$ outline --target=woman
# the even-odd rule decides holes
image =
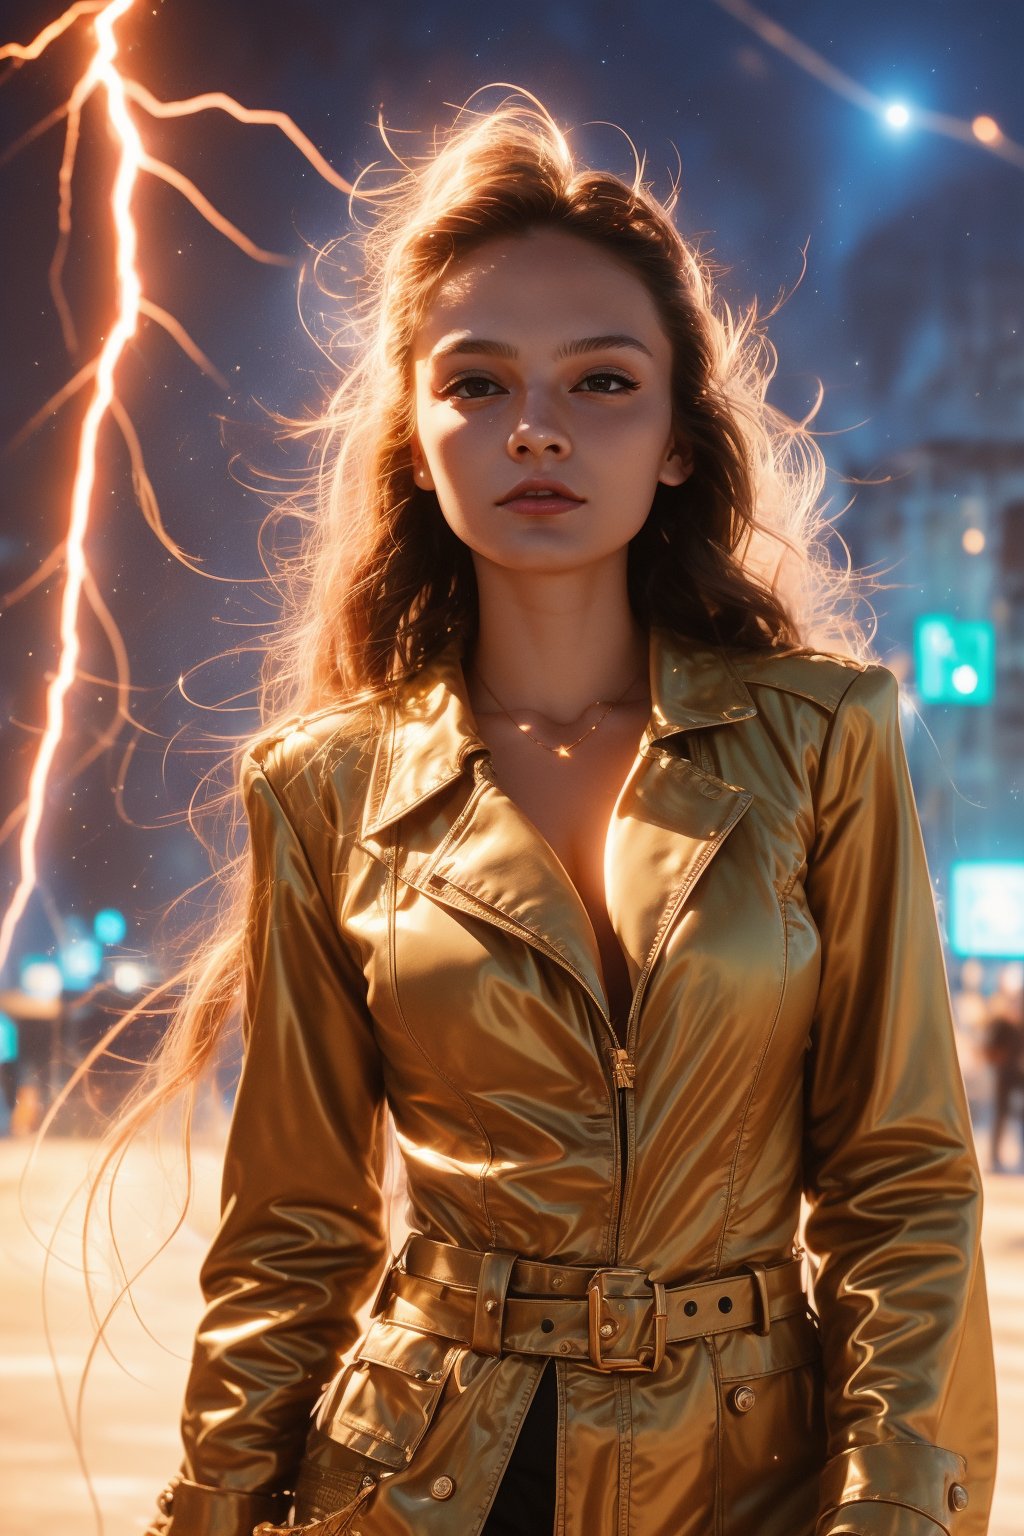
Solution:
[[[994,1393],[979,1240],[980,1193],[924,852],[901,745],[895,678],[869,662],[815,537],[822,465],[812,437],[765,405],[769,352],[754,323],[716,315],[706,272],[647,189],[577,167],[545,111],[512,102],[453,131],[434,157],[405,177],[367,237],[363,346],[325,421],[324,501],[274,698],[288,703],[241,761],[252,875],[243,937],[245,1058],[225,1157],[223,1220],[200,1275],[206,1300],[183,1411],[185,1458],[155,1526],[173,1536],[243,1536],[294,1521],[323,1536],[502,1532],[914,1536],[985,1532],[994,1458]],[[229,1008],[239,937],[226,931],[183,1010],[168,1050],[187,1076]],[[391,1119],[406,1171],[413,1235],[393,1262],[382,1195]],[[811,1310],[796,1239],[803,1193],[814,1268]]]

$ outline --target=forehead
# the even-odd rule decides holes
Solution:
[[[414,342],[414,357],[426,358],[441,339],[457,329],[490,339],[528,342],[550,337],[553,346],[572,336],[628,331],[646,342],[653,353],[670,349],[654,302],[642,280],[619,259],[584,238],[555,230],[533,230],[521,236],[494,237],[450,267],[433,293]]]

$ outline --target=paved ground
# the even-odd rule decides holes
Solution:
[[[43,1531],[69,1536],[137,1536],[151,1512],[154,1495],[178,1462],[177,1417],[200,1300],[197,1270],[216,1220],[219,1168],[215,1151],[196,1154],[197,1190],[189,1220],[133,1286],[135,1311],[121,1306],[109,1331],[109,1346],[95,1354],[82,1412],[80,1444],[103,1523],[96,1517],[66,1421],[49,1351],[56,1358],[68,1413],[75,1419],[77,1387],[92,1330],[83,1297],[82,1256],[68,1237],[56,1243],[45,1270],[46,1317],[40,1300],[45,1251],[56,1217],[89,1164],[93,1142],[62,1138],[45,1147],[19,1190],[28,1148],[25,1142],[0,1140],[0,1288],[4,1301],[0,1339],[0,1478],[4,1487],[3,1536],[37,1536]],[[988,1180],[986,1247],[1000,1376],[1003,1455],[991,1536],[1020,1536],[1024,1525],[1024,1176],[1005,1176]],[[164,1172],[156,1155],[138,1153],[126,1160],[114,1218],[121,1260],[130,1273],[168,1232],[181,1188],[177,1160],[168,1152]],[[112,1252],[98,1249],[89,1261],[104,1308],[113,1297],[107,1281]]]

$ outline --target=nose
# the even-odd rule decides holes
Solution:
[[[510,457],[519,462],[532,456],[539,457],[550,449],[561,461],[571,453],[571,443],[565,430],[554,418],[551,406],[536,402],[525,404],[519,421],[510,434],[507,447]]]

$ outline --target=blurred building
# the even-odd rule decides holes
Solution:
[[[908,711],[904,729],[933,871],[942,899],[953,859],[1024,859],[1024,207],[1017,171],[979,156],[970,174],[919,201],[869,233],[850,255],[845,274],[846,322],[857,331],[861,361],[859,415],[869,423],[843,440],[850,455],[841,469],[852,477],[884,483],[850,487],[857,500],[839,525],[857,563],[884,571],[891,588],[874,599],[879,621],[876,647],[918,702],[919,717]],[[939,704],[922,701],[914,653],[915,624],[929,614],[994,626],[995,686],[992,702]]]

